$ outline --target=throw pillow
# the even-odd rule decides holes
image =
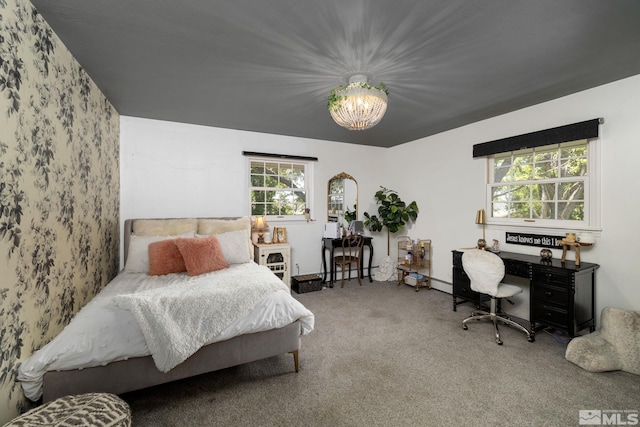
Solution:
[[[183,272],[187,271],[184,260],[176,244],[176,239],[169,239],[156,242],[149,244],[148,248],[149,264],[149,270],[148,275],[153,276],[166,275],[166,274]]]
[[[184,260],[188,275],[193,276],[223,269],[229,266],[225,260],[218,239],[214,236],[203,238],[180,238],[176,240],[176,244]]]
[[[221,249],[225,259],[228,264],[237,264],[251,262],[252,258],[250,255],[251,251],[250,242],[247,232],[243,230],[241,231],[233,231],[215,235],[218,239]],[[208,236],[197,234],[196,237],[205,238],[211,236]]]

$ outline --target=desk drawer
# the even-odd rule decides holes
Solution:
[[[453,267],[453,292],[454,296],[463,298],[475,301],[479,300],[480,294],[472,290],[470,284],[470,280],[467,275],[462,268]]]
[[[533,266],[532,271],[532,279],[534,283],[536,283],[559,286],[563,287],[570,288],[572,283],[572,276],[570,272],[557,269],[537,266]]]
[[[510,261],[505,262],[505,273],[507,274],[525,278],[530,279],[530,268],[529,263],[512,260],[508,260]]]
[[[545,304],[536,302],[533,305],[531,320],[545,324],[551,324],[565,329],[568,327],[569,319],[568,312],[565,310]]]
[[[565,308],[569,306],[569,289],[560,287],[542,285],[535,283],[532,293],[532,298],[536,301],[545,304],[554,304],[560,306],[561,308]]]

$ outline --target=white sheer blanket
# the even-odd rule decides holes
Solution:
[[[242,317],[270,294],[279,290],[288,291],[288,287],[269,270],[266,275],[263,268],[241,269],[226,268],[220,271],[187,278],[184,282],[165,288],[114,297],[113,301],[119,307],[132,313],[143,333],[157,368],[165,373],[181,363],[214,337],[218,335],[236,320]]]
[[[103,365],[128,358],[149,356],[151,352],[144,335],[132,313],[119,307],[114,301],[118,296],[131,295],[176,287],[179,288],[193,281],[184,273],[153,277],[142,273],[120,273],[97,295],[79,311],[71,322],[53,340],[22,362],[19,368],[18,377],[26,396],[36,402],[42,395],[43,376],[48,371],[79,369]],[[269,330],[283,327],[297,320],[301,321],[303,336],[314,329],[314,315],[292,296],[286,287],[277,278],[278,285],[287,289],[273,292],[215,336],[210,338],[205,344],[227,340],[236,336]],[[251,283],[250,276],[257,274],[270,279],[276,278],[268,268],[251,263],[231,265],[228,269],[201,276],[215,282],[227,274],[238,275],[245,278],[247,284]],[[212,308],[198,321],[207,322],[207,317],[216,309]]]

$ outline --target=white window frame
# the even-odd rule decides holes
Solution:
[[[486,220],[487,225],[527,227],[537,230],[542,229],[557,230],[577,230],[600,231],[601,227],[600,207],[601,193],[600,165],[601,161],[600,150],[600,138],[588,139],[587,146],[587,176],[585,176],[585,217],[584,221],[556,220],[520,218],[493,218],[492,213],[492,191],[494,176],[494,156],[487,157],[486,167],[486,186],[485,209],[488,214]],[[549,146],[536,147],[542,149],[560,145],[551,143]]]
[[[251,165],[252,161],[256,161],[283,164],[290,164],[303,165],[304,169],[305,185],[304,189],[306,196],[306,207],[313,213],[313,207],[314,193],[313,189],[314,175],[314,167],[315,161],[310,160],[298,159],[279,158],[258,156],[246,156],[246,170],[245,174],[246,180],[246,192],[245,199],[247,202],[247,211],[250,216],[255,217],[252,213],[251,206],[252,202],[251,197],[251,193],[254,188],[251,181]],[[279,222],[290,221],[294,222],[303,221],[307,222],[303,213],[296,215],[265,215],[267,222]]]

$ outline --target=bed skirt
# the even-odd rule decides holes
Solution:
[[[64,371],[53,371],[45,373],[43,389],[43,404],[64,395],[98,392],[120,394],[222,369],[287,353],[293,353],[295,372],[298,372],[298,354],[301,344],[301,325],[299,320],[284,327],[256,333],[243,335],[205,346],[179,365],[165,373],[158,370],[151,356],[135,358],[111,363],[104,366]]]

